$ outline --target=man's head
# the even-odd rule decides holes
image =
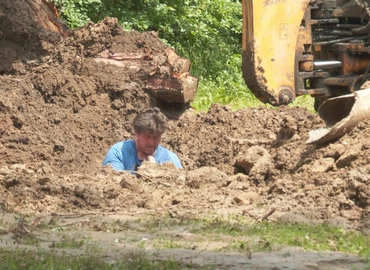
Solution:
[[[168,126],[166,116],[160,112],[159,108],[154,107],[146,109],[139,113],[135,118],[133,122],[134,129],[136,137],[136,145],[138,153],[139,158],[144,159],[154,154],[160,142],[162,134],[165,132]]]

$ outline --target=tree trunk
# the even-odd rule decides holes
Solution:
[[[101,53],[99,58],[93,58],[97,62],[101,62],[126,68],[136,72],[146,69],[147,70],[151,70],[152,72],[148,74],[144,80],[146,81],[146,86],[144,90],[152,97],[160,103],[162,102],[175,103],[188,103],[194,99],[198,86],[198,79],[191,76],[189,72],[191,62],[187,59],[179,57],[173,50],[168,48],[165,52],[167,59],[167,65],[158,67],[152,59],[152,55],[146,54],[120,53],[111,54],[108,49]]]
[[[67,26],[63,21],[59,19],[59,15],[55,6],[51,3],[44,0],[25,0],[29,6],[31,10],[32,14],[37,25],[45,30],[53,31],[62,35],[63,37],[67,37]]]

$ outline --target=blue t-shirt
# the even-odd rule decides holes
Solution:
[[[103,166],[111,165],[114,170],[119,170],[136,171],[143,161],[138,158],[138,156],[136,148],[136,144],[134,140],[126,140],[114,144],[108,151],[103,162]],[[167,162],[171,162],[178,168],[183,168],[180,161],[176,154],[166,148],[159,145],[155,152],[154,157],[155,161],[160,164]]]

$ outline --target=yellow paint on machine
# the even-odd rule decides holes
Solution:
[[[260,86],[257,91],[267,91],[278,100],[279,92],[282,88],[289,89],[292,93],[294,99],[295,96],[295,87],[294,74],[296,46],[298,33],[301,22],[310,0],[295,0],[291,1],[277,0],[273,1],[253,0],[243,0],[243,51],[253,47],[254,49],[254,67],[246,67],[255,70]],[[248,78],[245,78],[247,84],[248,86]]]

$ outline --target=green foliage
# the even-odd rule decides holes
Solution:
[[[66,22],[70,28],[80,27],[86,25],[91,19],[89,16],[90,10],[101,7],[101,0],[51,0],[56,6],[61,16]]]
[[[200,82],[196,99],[193,101],[192,105],[199,110],[206,110],[214,103],[233,106],[231,107],[235,109],[250,107],[255,107],[263,105],[247,88],[242,77],[241,70],[241,58],[239,54],[235,54],[230,56],[224,64],[224,70],[220,71],[215,78],[203,78]]]

